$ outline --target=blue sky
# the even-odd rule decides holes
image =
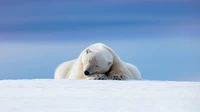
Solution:
[[[200,44],[199,46],[200,40],[200,19],[199,8],[200,2],[191,0],[170,0],[166,1],[162,0],[114,0],[91,1],[89,0],[83,1],[79,0],[63,1],[65,0],[55,1],[51,0],[45,1],[41,1],[37,0],[33,1],[27,1],[23,0],[19,2],[15,2],[11,0],[1,1],[0,8],[0,68],[0,79],[16,79],[49,78],[53,78],[53,73],[56,66],[61,62],[76,58],[83,49],[91,44],[98,42],[101,42],[113,48],[123,60],[136,65],[141,70],[143,78],[149,80],[200,80]]]

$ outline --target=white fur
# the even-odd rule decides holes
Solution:
[[[103,77],[107,77],[104,79],[115,79],[115,77],[120,77],[116,79],[122,78],[119,80],[136,79],[141,79],[141,75],[137,67],[129,63],[126,63],[122,61],[119,57],[112,49],[105,45],[100,43],[97,43],[90,46],[83,50],[77,59],[69,61],[63,63],[58,66],[55,72],[54,78],[57,79],[99,79],[97,78],[93,78],[98,76]],[[90,71],[96,75],[91,75],[91,77],[84,75],[84,71],[88,69],[91,65],[93,69]],[[100,68],[94,68],[93,66],[97,65],[97,62],[99,67]],[[94,61],[94,63],[89,63],[89,60]],[[106,73],[108,76],[108,77],[105,75]]]
[[[99,46],[98,44],[93,44],[82,51],[78,58],[79,59],[73,59],[75,60],[65,62],[59,65],[55,71],[54,78],[57,79],[86,79],[89,77],[85,75],[84,76],[84,72],[90,65],[91,67],[91,63],[87,62],[90,60],[92,61],[94,59],[90,59],[94,57],[95,57],[96,61],[96,63],[92,63],[93,65],[97,65],[97,62],[99,67],[97,68],[92,67],[92,73],[95,72],[93,73],[103,74],[108,71],[110,67],[112,64],[113,60],[113,56],[108,51],[103,48],[103,46]]]

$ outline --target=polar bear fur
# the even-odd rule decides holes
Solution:
[[[137,79],[135,80],[141,79],[141,75],[137,67],[129,63],[123,62],[119,57],[112,49],[105,45],[101,43],[98,43],[91,45],[82,51],[78,58],[70,61],[65,62],[58,66],[55,72],[54,78],[57,79],[91,79],[102,80],[107,79],[116,80],[120,80]],[[85,74],[86,72],[87,70],[87,75]]]
[[[108,50],[104,50],[106,49],[102,46],[97,45],[99,44],[94,44],[83,50],[79,56],[78,59],[76,59],[69,61],[65,62],[58,66],[55,72],[54,78],[57,79],[88,79],[88,77],[92,75],[93,78],[95,75],[99,77],[100,75],[100,80],[104,74],[104,78],[105,77],[105,73],[109,70],[111,66],[113,61],[113,57],[109,52]],[[88,72],[87,77],[85,74],[86,70]],[[91,79],[90,77],[89,79]]]

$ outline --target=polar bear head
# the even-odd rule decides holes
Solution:
[[[100,52],[96,52],[89,50],[91,49],[86,49],[84,55],[82,57],[83,71],[86,76],[91,76],[93,74],[103,74],[107,72],[110,68],[113,63],[113,61],[114,60],[110,59],[111,60],[107,59],[106,55]]]

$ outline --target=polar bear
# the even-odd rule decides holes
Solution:
[[[113,57],[109,52],[108,50],[104,50],[106,49],[102,46],[97,45],[99,44],[95,44],[90,46],[89,47],[82,51],[78,58],[70,61],[65,62],[58,66],[55,72],[54,78],[57,79],[98,79],[96,80],[106,79],[106,77],[105,73],[109,70],[113,63]]]
[[[105,45],[101,43],[98,43],[91,45],[81,52],[81,53],[78,58],[70,61],[65,62],[58,66],[55,72],[54,78],[57,79],[86,79],[103,80],[107,79],[116,80],[123,80],[134,79],[138,80],[141,79],[141,74],[137,67],[129,63],[126,63],[122,61],[119,57],[112,49]]]

